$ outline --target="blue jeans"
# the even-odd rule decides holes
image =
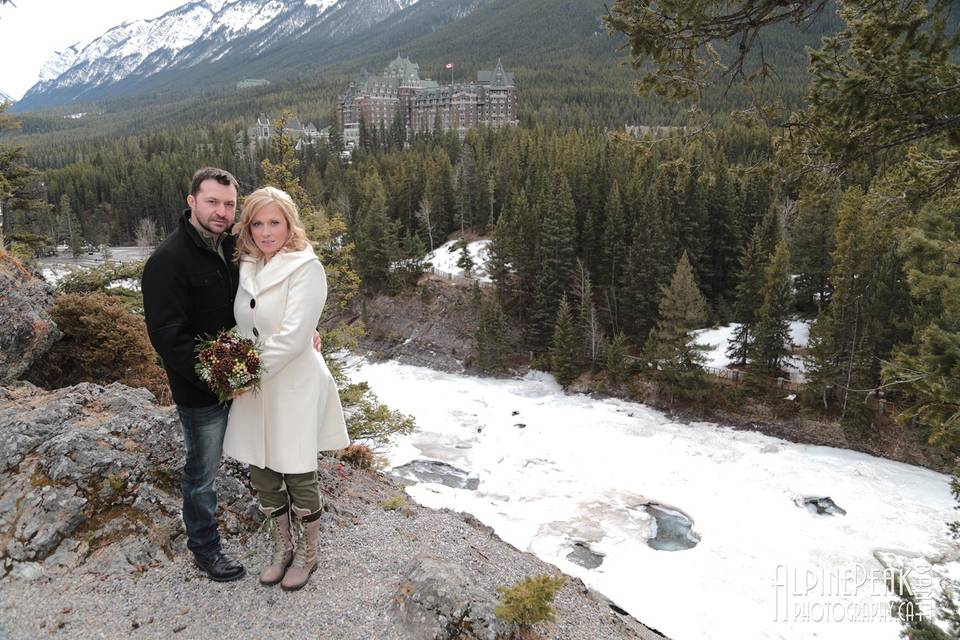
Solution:
[[[216,515],[217,504],[216,479],[220,463],[225,430],[227,425],[228,407],[214,405],[206,407],[194,408],[177,406],[177,409],[183,430],[186,459],[181,481],[183,501],[183,515],[187,536],[187,546],[196,555],[205,556],[220,550],[220,540],[217,528]]]

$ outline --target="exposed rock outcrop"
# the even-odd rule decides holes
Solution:
[[[361,346],[380,357],[393,359],[408,364],[455,372],[472,369],[475,356],[474,338],[479,312],[473,288],[467,284],[457,283],[427,273],[420,280],[416,289],[393,296],[382,295],[366,301],[363,306],[362,314],[367,334],[361,338]],[[519,327],[513,326],[505,337],[512,353],[521,353]]]
[[[105,387],[87,383],[48,392],[24,382],[0,393],[0,553],[5,571],[22,572],[19,563],[33,563],[46,572],[54,573],[86,564],[88,570],[106,574],[127,573],[137,567],[169,557],[182,533],[178,480],[183,461],[180,428],[174,409],[157,407],[151,393],[115,384]],[[241,481],[227,470],[220,481],[225,523],[237,530],[236,519],[242,517],[250,497]]]
[[[413,560],[400,584],[397,600],[400,614],[411,640],[501,640],[514,637],[511,626],[497,619],[494,612],[498,602],[494,597],[475,586],[477,580],[472,580],[463,567],[449,561],[429,556],[419,556]]]
[[[9,383],[29,368],[34,359],[46,352],[62,335],[46,311],[52,302],[53,288],[41,278],[34,277],[13,257],[0,250],[0,385]]]

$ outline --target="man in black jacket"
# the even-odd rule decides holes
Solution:
[[[179,225],[152,254],[145,265],[142,281],[145,317],[150,340],[163,362],[183,429],[186,457],[181,483],[183,498],[183,514],[189,549],[193,552],[196,564],[215,581],[239,580],[244,574],[244,566],[222,553],[216,520],[217,496],[215,482],[220,463],[228,410],[195,372],[197,339],[235,326],[233,304],[238,282],[238,268],[232,259],[235,245],[230,232],[234,221],[238,192],[238,181],[226,170],[208,167],[198,170],[193,177],[187,204]]]

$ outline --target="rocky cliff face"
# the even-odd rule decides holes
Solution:
[[[17,260],[0,250],[0,385],[10,382],[28,369],[34,359],[46,352],[62,335],[46,311],[52,302],[53,291],[51,286],[42,280],[31,275]]]
[[[204,579],[190,562],[180,517],[179,475],[183,462],[180,428],[174,407],[159,408],[148,391],[113,384],[106,387],[86,383],[50,392],[21,382],[0,392],[0,638],[33,638],[41,635],[111,637],[167,638],[183,631],[188,638],[260,637],[299,637],[511,640],[518,637],[516,628],[496,618],[497,588],[538,573],[556,573],[555,569],[511,547],[469,516],[408,505],[398,510],[385,510],[383,502],[402,493],[401,487],[379,473],[354,469],[330,457],[321,457],[318,472],[324,504],[319,569],[300,596],[284,595],[261,587],[253,575],[226,586]],[[550,637],[578,640],[660,637],[571,579],[557,597],[557,620]],[[257,531],[256,508],[246,480],[246,469],[227,461],[218,479],[220,502],[219,519],[226,548],[255,574],[269,556],[265,534]],[[283,616],[277,617],[279,600],[283,600]]]
[[[472,287],[431,275],[425,275],[415,290],[406,291],[396,296],[378,296],[366,302],[361,314],[365,324],[366,334],[361,340],[361,347],[372,352],[375,356],[392,359],[408,364],[427,367],[443,371],[459,372],[473,369],[475,356],[474,337],[479,311]],[[512,351],[521,353],[521,338],[518,327],[513,327],[506,339]]]

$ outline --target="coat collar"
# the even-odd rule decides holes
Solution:
[[[190,207],[183,210],[180,222],[181,229],[191,240],[195,244],[201,249],[209,251],[213,253],[217,253],[201,236],[199,232],[190,220],[192,213]],[[223,251],[223,256],[226,261],[232,260],[235,245],[234,238],[228,229],[222,235],[220,246]]]
[[[257,272],[257,267],[260,260],[246,255],[240,258],[240,287],[253,295],[258,295],[264,291],[280,283],[305,264],[318,259],[310,245],[299,251],[283,252],[276,255]]]

